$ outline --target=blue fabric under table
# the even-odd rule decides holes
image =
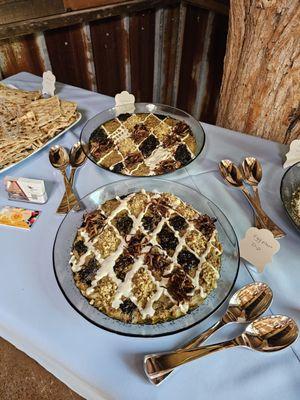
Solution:
[[[49,199],[45,205],[35,207],[43,212],[36,224],[30,232],[2,227],[0,231],[1,271],[0,309],[0,334],[19,348],[27,353],[74,390],[87,399],[149,400],[164,399],[235,399],[254,400],[279,399],[298,400],[300,391],[300,342],[295,343],[293,347],[279,353],[263,354],[240,348],[227,350],[196,361],[182,368],[160,387],[153,387],[145,378],[142,365],[143,354],[174,348],[202,331],[218,319],[224,311],[226,304],[206,321],[182,333],[162,338],[146,339],[123,337],[101,330],[84,319],[68,304],[58,287],[53,273],[52,260],[52,248],[55,235],[63,217],[55,212],[64,191],[63,182],[59,173],[50,166],[48,159],[48,147],[9,171],[9,175],[44,179],[48,181]],[[282,161],[287,148],[283,145],[209,125],[203,124],[207,138],[205,151],[191,166],[170,178],[200,191],[216,203],[229,218],[240,239],[253,221],[253,216],[246,202],[238,191],[225,186],[217,171],[217,162],[224,157],[238,162],[248,155],[256,156],[262,161],[264,174],[260,190],[263,207],[279,226],[287,232],[287,236],[280,240],[281,249],[262,274],[256,273],[242,262],[235,289],[254,280],[259,280],[269,283],[274,293],[274,301],[271,308],[271,313],[282,313],[293,316],[300,325],[300,266],[299,235],[292,226],[282,207],[279,190],[281,178],[283,174]],[[57,94],[62,98],[76,101],[83,117],[80,123],[55,142],[69,147],[78,139],[82,127],[87,120],[97,113],[113,105],[113,98],[67,85],[57,84]],[[98,168],[89,160],[78,173],[76,180],[76,188],[80,197],[107,183],[124,178]],[[4,81],[19,88],[33,90],[41,87],[41,78],[27,73],[20,73]],[[232,325],[226,327],[207,342],[229,339],[242,330],[241,326]],[[0,206],[9,203],[2,184],[0,191]],[[24,203],[10,202],[11,205],[24,206]]]

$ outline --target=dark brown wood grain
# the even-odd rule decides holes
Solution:
[[[174,97],[174,85],[176,62],[177,57],[178,53],[178,39],[179,17],[180,5],[166,8],[163,11],[163,22],[162,51],[162,64],[159,71],[161,75],[160,102],[165,104],[172,105]]]
[[[172,4],[176,4],[180,2],[180,0],[132,0],[105,6],[104,6],[58,14],[53,16],[31,19],[26,21],[26,23],[20,22],[15,22],[2,25],[0,31],[0,39],[32,33],[37,31],[41,31],[82,23],[115,16],[126,15],[146,9],[166,6]]]
[[[218,111],[217,124],[226,128],[247,133],[287,144],[296,139],[300,138],[300,86],[299,72],[300,58],[300,43],[299,39],[300,27],[300,0],[290,0],[286,3],[281,1],[263,1],[259,3],[253,0],[231,1],[227,45]]]
[[[8,1],[0,2],[0,24],[6,24],[12,22],[23,21],[28,19],[46,16],[57,14],[64,12],[65,10],[62,0],[20,0],[18,1]]]
[[[206,83],[206,92],[200,116],[200,120],[210,123],[216,123],[217,109],[221,84],[223,71],[223,65],[226,48],[226,44],[228,24],[228,17],[216,13],[214,16],[209,48],[208,53],[208,73]]]
[[[87,47],[84,38],[81,25],[77,24],[71,26],[53,30],[46,31],[44,34],[53,73],[54,73],[58,81],[87,89],[92,89],[91,78],[89,77],[87,65],[88,60],[87,53]]]
[[[91,37],[93,49],[93,55],[96,75],[97,87],[98,91],[104,94],[113,96],[121,91],[126,89],[126,75],[125,68],[129,61],[128,58],[128,35],[123,26],[122,17],[116,17],[92,22],[90,25]]]
[[[229,5],[230,1],[228,0],[183,0],[183,3],[188,5],[192,5],[212,11],[225,15],[229,15]]]
[[[127,0],[63,0],[64,5],[66,9],[71,10],[78,10],[85,9],[93,7],[97,7],[110,4],[119,3],[125,2]]]
[[[115,8],[110,6],[81,11],[74,13],[89,18],[93,16],[96,20],[89,24],[77,24],[66,27],[48,30],[44,32],[50,63],[58,80],[77,86],[98,91],[111,96],[125,89],[135,94],[137,101],[157,101],[167,104],[176,105],[204,121],[215,123],[226,42],[227,24],[227,16],[216,13],[201,6],[203,0],[191,0],[194,4],[185,5],[187,1],[155,1],[133,0]],[[43,32],[39,36],[38,45],[34,35],[0,41],[0,73],[5,77],[24,70],[41,75],[46,65],[49,67],[47,55],[39,45],[43,44]],[[102,17],[108,13],[121,12],[126,9],[126,14],[107,18]],[[151,8],[137,12],[135,7],[147,7]],[[207,8],[215,1],[207,1]],[[217,3],[222,4],[228,0],[223,0]],[[163,7],[157,8],[158,3]]]
[[[41,75],[44,70],[44,63],[42,58],[34,35],[27,35],[20,38],[15,38],[7,39],[0,41],[0,57],[1,63],[0,67],[3,77],[4,78],[17,73],[24,71],[30,72],[37,75]]]
[[[132,15],[130,19],[130,25],[129,30],[130,34],[129,38],[131,73],[131,92],[134,93],[137,101],[152,101],[153,95],[154,60],[155,30],[155,11],[151,9]]]
[[[186,12],[186,17],[182,53],[177,101],[177,107],[178,107],[192,113],[194,103],[196,99],[198,88],[200,84],[198,74],[196,73],[200,66],[201,61],[203,57],[203,52],[206,30],[208,19],[209,11],[193,6],[188,6]]]

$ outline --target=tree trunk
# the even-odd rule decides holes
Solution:
[[[283,143],[289,143],[293,140],[300,137],[300,0],[232,0],[231,2],[226,54],[224,61],[224,69],[218,113],[217,124],[224,127],[277,141]]]

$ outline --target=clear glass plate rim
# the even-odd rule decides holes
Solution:
[[[56,268],[55,269],[54,251],[59,231],[65,220],[70,212],[74,212],[73,209],[68,212],[60,223],[56,233],[53,245],[52,253],[53,269],[56,281],[63,295],[72,308],[85,319],[94,325],[109,332],[128,337],[145,338],[154,338],[168,336],[182,332],[195,326],[207,319],[217,311],[224,303],[228,298],[236,282],[239,272],[241,260],[240,259],[240,253],[239,242],[235,230],[225,214],[214,202],[200,192],[181,183],[175,182],[165,179],[151,177],[150,180],[163,181],[168,183],[172,182],[179,186],[185,187],[206,199],[216,207],[226,219],[231,229],[236,241],[237,259],[237,265],[235,275],[231,285],[224,297],[213,310],[203,317],[190,324],[190,325],[177,328],[174,331],[159,333],[148,334],[121,332],[102,325],[94,321],[76,307],[69,298],[61,284],[57,275]],[[115,182],[111,182],[105,185],[101,186],[82,197],[80,200],[83,200],[99,190],[113,185],[122,181],[117,181]],[[121,180],[125,182],[134,180],[136,178],[129,178]]]
[[[286,205],[286,203],[283,196],[283,190],[286,178],[287,178],[288,173],[289,173],[296,168],[295,167],[299,168],[300,170],[300,162],[297,162],[291,166],[286,170],[281,179],[280,188],[280,193],[281,201],[286,212],[286,213],[291,221],[298,231],[300,231],[300,227],[295,221],[293,217],[289,211]]]
[[[190,114],[185,111],[175,107],[159,103],[143,102],[138,102],[137,105],[150,105],[152,104],[156,106],[167,107],[173,110],[178,111],[193,119],[199,127],[203,135],[203,142],[196,156],[190,161],[185,165],[173,171],[164,173],[160,175],[156,175],[157,176],[168,176],[177,172],[183,169],[191,164],[199,157],[203,150],[205,146],[206,142],[206,136],[205,131],[200,121],[199,121]],[[97,163],[90,155],[89,151],[86,150],[86,146],[84,144],[82,147],[85,154],[91,162],[93,162],[95,165],[104,170],[120,176],[126,177],[130,177],[130,175],[123,174],[119,172],[112,171],[108,168],[103,167],[102,165]],[[100,115],[113,110],[117,108],[117,105],[104,110],[96,114],[87,121],[82,128],[79,139],[81,144],[83,144],[82,136],[87,124]],[[138,176],[131,176],[137,178],[154,177],[155,175],[151,176],[145,175]]]

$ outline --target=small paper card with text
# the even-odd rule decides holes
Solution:
[[[258,272],[263,272],[266,265],[271,262],[274,254],[278,252],[280,248],[280,244],[274,237],[271,231],[264,229],[260,229],[252,227],[247,230],[245,237],[240,241],[240,256],[255,266]]]
[[[124,113],[133,113],[135,109],[135,96],[126,91],[122,91],[122,92],[115,95],[115,104],[118,111],[118,115]]]
[[[31,229],[32,225],[35,223],[41,212],[36,210],[27,209],[18,207],[5,206],[0,209],[0,226],[2,225],[25,229],[27,230]]]
[[[289,167],[300,161],[300,140],[293,140],[290,145],[290,147],[289,151],[286,155],[286,160],[283,166],[285,168]]]
[[[42,94],[45,94],[51,96],[51,97],[54,96],[55,90],[55,86],[56,78],[54,74],[50,71],[47,71],[43,73],[42,90]]]

